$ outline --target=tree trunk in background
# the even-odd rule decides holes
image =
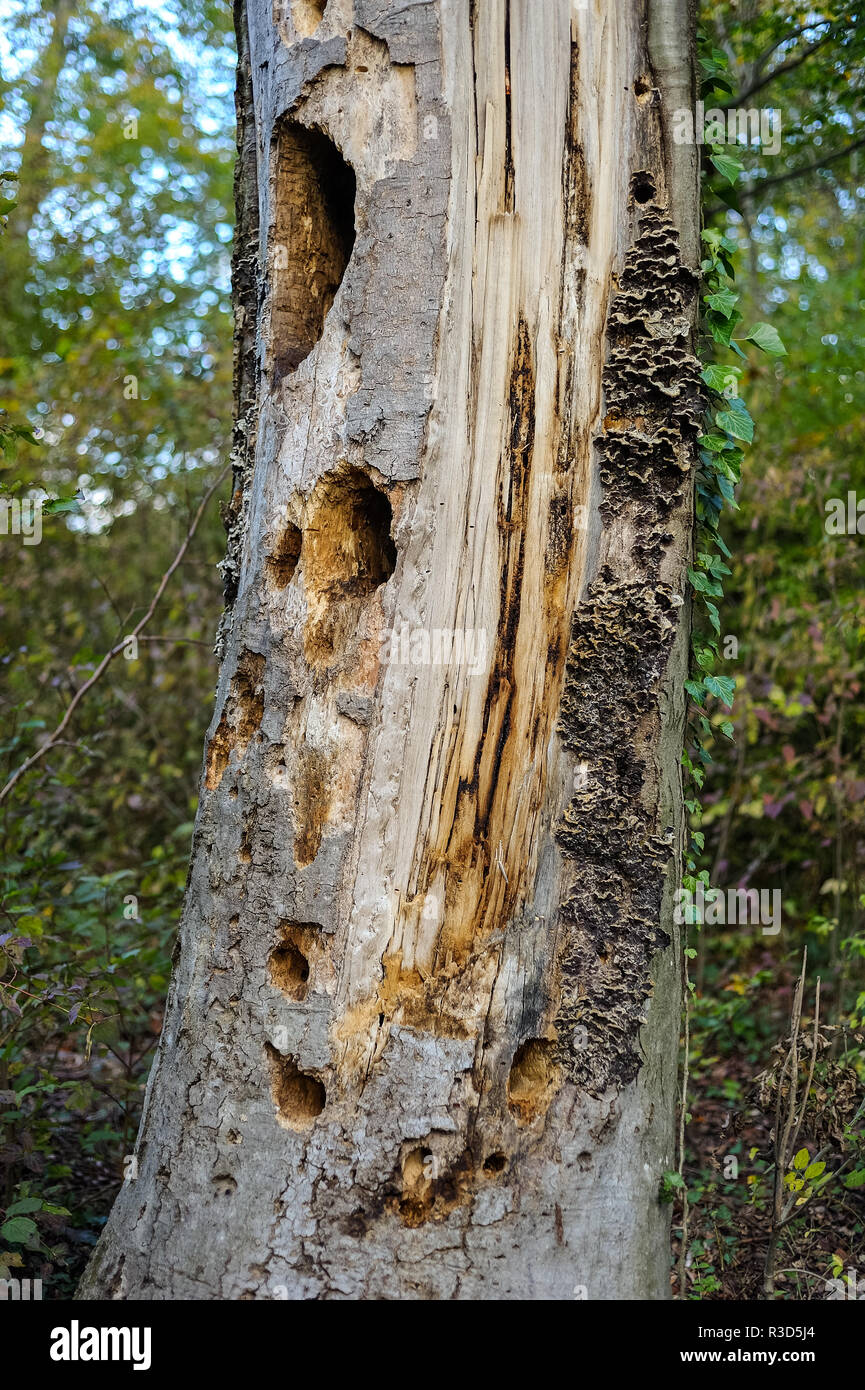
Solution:
[[[69,23],[74,14],[75,0],[54,0],[53,4],[45,8],[52,14],[50,35],[36,65],[34,82],[29,95],[29,108],[21,154],[20,177],[16,191],[17,204],[9,215],[7,234],[12,242],[24,243],[41,201],[51,187],[50,163],[51,157],[45,149],[46,130],[55,113],[57,87],[66,61]]]
[[[680,869],[687,565],[700,394],[692,341],[698,251],[696,150],[671,143],[672,111],[693,106],[690,0],[526,0],[284,0],[251,0],[239,10],[236,483],[229,509],[223,659],[172,988],[136,1155],[81,1290],[86,1298],[663,1298],[669,1295],[669,1219],[657,1189],[673,1158],[681,977],[671,902]]]

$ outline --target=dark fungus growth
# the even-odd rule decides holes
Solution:
[[[565,935],[558,961],[560,982],[556,1058],[569,1078],[592,1095],[633,1080],[641,1065],[639,1031],[652,990],[650,967],[655,953],[670,943],[659,923],[665,874],[672,850],[672,834],[659,828],[658,790],[640,752],[657,740],[660,694],[682,602],[660,578],[660,560],[671,538],[667,530],[673,509],[684,502],[703,410],[699,365],[692,352],[689,308],[698,285],[682,262],[676,233],[664,210],[655,204],[655,179],[641,171],[631,181],[639,222],[608,317],[604,428],[597,445],[603,494],[600,510],[605,525],[625,514],[633,527],[633,578],[626,582],[604,567],[574,615],[559,722],[562,739],[586,768],[585,780],[572,797],[555,832],[571,868],[573,886],[561,906]]]
[[[680,499],[693,461],[693,444],[700,430],[705,404],[699,364],[690,347],[691,324],[687,309],[697,289],[693,274],[681,263],[677,234],[663,210],[651,207],[641,217],[638,237],[627,254],[619,293],[612,304],[607,326],[608,352],[603,381],[606,405],[603,436],[598,444],[600,475],[604,493],[600,512],[605,523],[630,506],[645,519],[637,528],[649,564],[663,541],[663,521]]]

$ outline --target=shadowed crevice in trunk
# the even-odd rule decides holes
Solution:
[[[354,243],[355,175],[328,136],[318,129],[310,129],[290,120],[283,120],[277,132],[275,164],[275,214],[269,258],[272,278],[271,343],[273,380],[278,381],[293,371],[308,356],[321,336],[324,322],[343,277]]]

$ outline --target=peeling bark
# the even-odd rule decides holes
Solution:
[[[670,112],[692,102],[692,16],[688,0],[543,0],[321,0],[240,5],[235,483],[229,506],[223,656],[174,977],[137,1147],[137,1176],[124,1185],[81,1289],[84,1298],[663,1298],[669,1295],[668,1217],[658,1201],[659,1179],[672,1160],[681,971],[670,900],[682,863],[681,751],[693,465],[701,395],[692,344],[698,255],[696,154],[670,142]]]

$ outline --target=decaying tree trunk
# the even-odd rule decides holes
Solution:
[[[282,0],[250,0],[239,8],[236,483],[229,510],[222,668],[170,1000],[135,1157],[81,1291],[86,1298],[664,1298],[669,1292],[668,1221],[657,1188],[672,1160],[681,975],[671,909],[682,836],[680,763],[688,608],[683,604],[701,391],[692,345],[698,251],[696,151],[671,142],[672,111],[693,105],[690,0]]]

